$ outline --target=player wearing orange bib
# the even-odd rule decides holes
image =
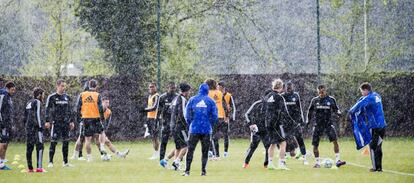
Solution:
[[[149,84],[149,94],[147,103],[147,107],[143,110],[141,111],[146,112],[147,112],[147,120],[145,126],[146,130],[144,136],[144,138],[148,136],[152,136],[152,143],[154,150],[153,156],[148,159],[154,160],[159,158],[159,145],[160,147],[159,138],[160,134],[158,133],[160,132],[159,125],[159,121],[157,120],[159,101],[159,95],[157,92],[157,86],[155,82]]]
[[[103,126],[102,122],[104,119],[104,113],[102,105],[101,95],[96,91],[97,85],[97,80],[91,79],[88,83],[89,91],[85,91],[80,94],[80,99],[78,102],[78,110],[77,108],[78,113],[82,119],[84,124],[84,128],[85,141],[87,153],[87,161],[90,162],[91,160],[91,144],[92,136],[99,135],[99,141],[101,153],[106,154],[105,147],[104,149],[105,139],[103,133]]]
[[[221,91],[217,89],[217,82],[212,79],[208,79],[204,82],[209,86],[209,91],[208,96],[211,98],[215,101],[218,113],[219,122],[214,125],[212,137],[213,137],[211,145],[211,149],[210,156],[212,153],[212,158],[215,159],[220,157],[219,150],[219,138],[224,137],[228,130],[227,126],[229,119],[227,115],[227,109],[223,95]]]
[[[226,104],[226,110],[228,113],[230,117],[229,120],[225,121],[226,123],[223,124],[223,126],[222,130],[224,134],[224,157],[228,157],[229,153],[228,154],[229,142],[230,122],[231,121],[235,121],[236,109],[232,94],[228,92],[223,81],[220,81],[218,84],[218,89],[223,93],[223,97]]]

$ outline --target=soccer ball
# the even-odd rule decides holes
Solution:
[[[325,158],[327,159],[324,159],[323,163],[323,167],[326,168],[332,168],[333,164],[333,160],[329,158]]]
[[[111,159],[111,155],[107,154],[106,155],[102,155],[101,158],[103,161],[110,161]]]

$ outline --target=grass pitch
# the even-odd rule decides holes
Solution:
[[[43,164],[48,173],[21,173],[17,165],[10,165],[16,153],[22,158],[18,163],[27,166],[25,159],[25,144],[17,143],[10,143],[7,156],[8,164],[14,169],[10,171],[0,171],[0,182],[14,183],[19,182],[43,183],[50,182],[92,182],[96,183],[103,182],[109,183],[146,182],[238,182],[253,182],[257,183],[270,182],[307,182],[330,183],[393,182],[397,183],[406,182],[414,182],[414,138],[387,138],[383,145],[384,156],[383,161],[383,168],[393,172],[371,173],[367,171],[370,166],[370,157],[362,155],[360,151],[355,150],[353,139],[340,139],[341,158],[349,163],[336,170],[327,168],[313,169],[314,158],[308,157],[310,165],[302,165],[301,161],[293,159],[287,159],[287,165],[292,170],[288,171],[275,170],[271,171],[263,168],[264,149],[262,145],[257,149],[247,170],[242,168],[245,152],[250,142],[246,139],[232,140],[230,146],[230,157],[223,158],[219,161],[209,161],[207,167],[207,177],[200,177],[201,166],[200,157],[200,143],[197,147],[194,158],[190,177],[182,177],[181,173],[160,167],[158,160],[147,160],[152,153],[152,147],[149,141],[126,142],[116,142],[117,149],[130,148],[130,153],[126,159],[120,159],[113,156],[111,162],[102,162],[95,146],[93,146],[94,161],[90,163],[83,161],[74,160],[70,161],[76,167],[68,168],[62,168],[62,162],[61,143],[56,150],[54,168],[47,168],[49,143],[45,144],[45,151]],[[328,141],[321,141],[320,150],[321,157],[328,157],[334,160],[333,146]],[[306,140],[307,150],[311,150],[310,140]],[[175,146],[170,142],[166,148],[169,150]],[[73,142],[70,146],[69,156],[72,156]]]

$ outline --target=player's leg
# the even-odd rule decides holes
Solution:
[[[370,170],[373,172],[378,171],[382,171],[382,142],[385,135],[385,129],[372,129],[372,140],[370,144],[369,143],[371,159],[373,168]]]
[[[37,163],[37,172],[43,172],[42,162],[43,160],[43,152],[44,146],[42,142],[38,142],[37,144],[36,142],[36,147]]]
[[[247,153],[245,154],[247,154],[245,158],[245,162],[244,163],[243,168],[248,168],[250,160],[254,153],[260,142],[260,138],[259,134],[255,133],[252,132],[251,136],[251,140],[249,148],[247,149]]]
[[[300,130],[295,133],[295,137],[299,146],[300,152],[302,156],[303,160],[303,162],[306,166],[307,165],[309,164],[307,160],[306,152],[306,148],[303,137],[302,136],[302,131]]]
[[[319,151],[318,147],[319,145],[321,132],[321,128],[317,127],[314,127],[313,130],[312,141],[313,151],[316,163],[315,162],[314,168],[320,168],[321,160],[319,156]]]
[[[182,175],[187,176],[190,174],[191,164],[192,162],[195,149],[200,138],[200,135],[196,134],[190,134],[189,140],[188,143],[188,150],[186,158],[186,166],[185,173]]]
[[[8,145],[10,138],[9,133],[11,130],[11,128],[5,127],[1,129],[0,140],[0,170],[11,170],[5,163],[6,159],[6,155],[8,147]]]
[[[180,169],[180,164],[181,160],[184,156],[187,151],[187,146],[185,134],[186,134],[184,130],[182,131],[175,131],[174,135],[174,139],[176,151],[175,159],[172,165],[176,171]]]
[[[265,149],[265,153],[264,168],[267,168],[269,163],[269,157],[268,150],[271,144],[270,145],[270,140],[268,135],[267,132],[265,132],[260,134],[261,140],[263,144]]]
[[[59,130],[55,128],[57,127],[53,124],[52,123],[51,132],[50,130],[51,143],[49,149],[49,162],[48,166],[49,168],[53,167],[53,161],[55,153],[57,143],[58,139],[58,134],[57,131]]]
[[[224,152],[223,156],[226,157],[228,157],[229,153],[228,154],[229,142],[229,123],[224,122],[222,126],[222,130],[221,130],[224,137]]]
[[[210,146],[210,142],[211,136],[208,134],[203,134],[205,135],[201,135],[201,143],[202,159],[201,157],[202,163],[202,170],[201,175],[204,176],[206,175],[206,169],[208,158],[208,151]]]
[[[162,129],[161,130],[161,137],[160,154],[160,161],[164,159],[166,153],[166,149],[168,142],[170,134],[170,132],[169,127],[167,127],[163,125]]]
[[[153,119],[151,119],[148,123],[147,125],[151,134],[151,138],[152,144],[154,151],[153,155],[148,159],[153,160],[160,158],[159,157],[159,145],[160,147],[159,139],[160,137],[157,120]]]
[[[331,143],[332,141],[334,148],[336,166],[339,167],[346,164],[346,162],[345,161],[341,161],[340,157],[340,153],[338,139],[337,133],[335,128],[334,125],[330,125],[326,130],[327,130],[328,137]]]
[[[34,143],[33,143],[28,140],[26,146],[26,158],[28,167],[28,171],[31,172],[33,172],[32,157],[32,153],[34,149]]]
[[[63,158],[64,166],[70,166],[68,162],[69,145],[69,132],[70,130],[69,125],[67,126],[62,128],[61,135],[62,141],[62,154]]]
[[[279,169],[283,169],[288,170],[288,168],[286,166],[285,153],[286,155],[286,144],[287,146],[286,140],[283,140],[283,141],[279,143],[280,150],[279,153],[279,162],[278,167]]]

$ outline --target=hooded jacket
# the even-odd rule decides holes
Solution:
[[[218,122],[218,112],[215,101],[214,101],[208,96],[209,88],[207,84],[204,83],[199,86],[199,94],[189,99],[186,109],[185,116],[186,121],[189,126],[189,130],[190,134],[211,134],[213,124]]]

